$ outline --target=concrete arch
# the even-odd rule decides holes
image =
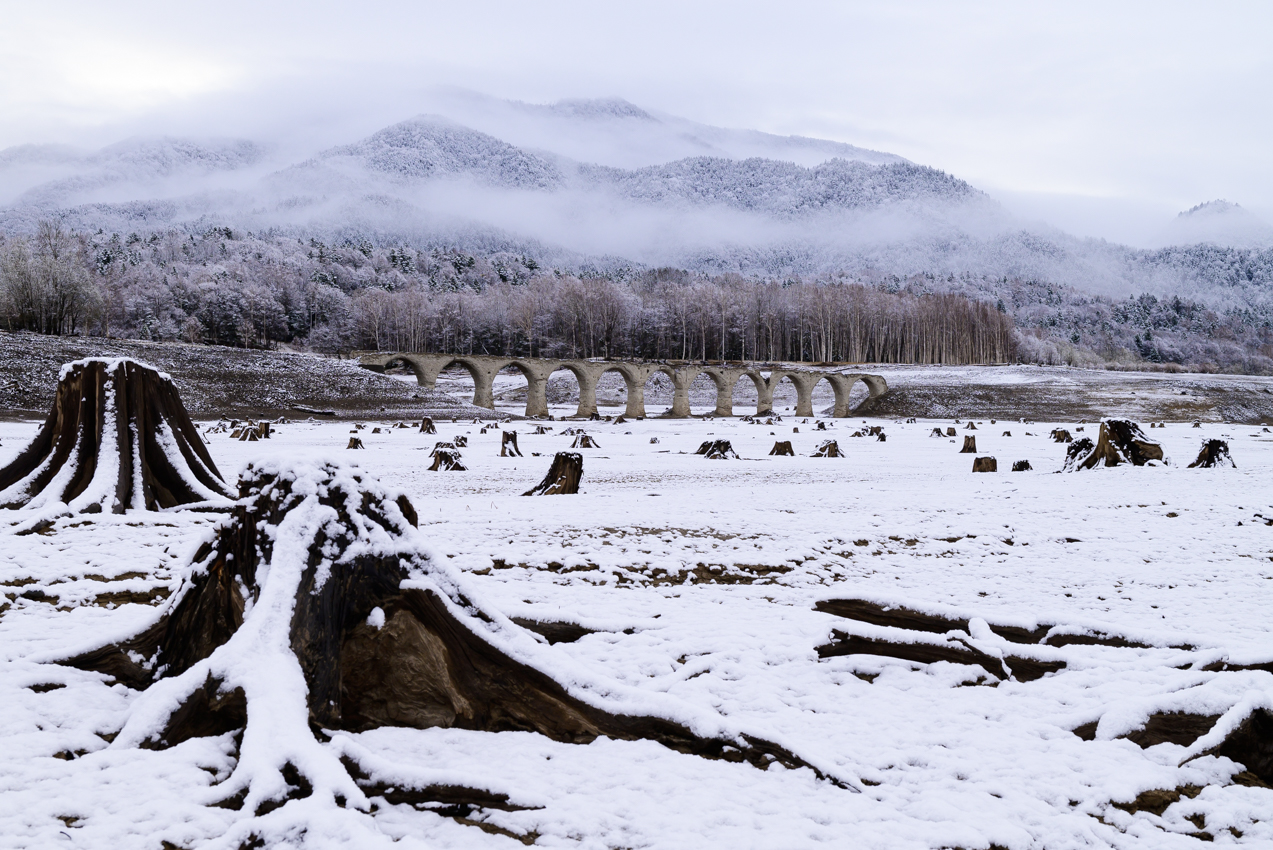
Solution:
[[[596,399],[596,377],[583,365],[570,361],[553,361],[549,366],[545,381],[558,371],[564,370],[570,373],[575,377],[579,390],[579,399],[575,416],[588,418],[597,412]],[[548,413],[545,399],[543,415]],[[528,412],[530,408],[528,399]]]

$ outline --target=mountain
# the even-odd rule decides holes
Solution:
[[[1253,248],[1260,249],[1273,247],[1273,226],[1239,205],[1223,200],[1216,200],[1200,204],[1179,214],[1160,236],[1159,242],[1164,245],[1183,245],[1208,244],[1238,248]]]
[[[1181,293],[1213,304],[1242,307],[1269,302],[1273,250],[1268,226],[1235,204],[1207,203],[1178,217],[1167,246],[1152,252],[1076,237],[1046,226],[1022,223],[988,195],[953,175],[888,154],[837,142],[713,127],[645,110],[621,99],[573,100],[538,106],[453,92],[429,104],[434,111],[383,128],[363,138],[286,162],[268,145],[241,139],[137,138],[91,152],[51,146],[26,146],[0,151],[0,231],[28,231],[50,215],[77,229],[127,233],[183,228],[196,232],[220,225],[336,240],[348,238],[534,257],[543,265],[577,269],[670,266],[776,277],[841,272],[874,278],[972,274],[990,279],[1031,278],[1121,297],[1138,292]]]

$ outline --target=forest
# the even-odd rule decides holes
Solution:
[[[33,235],[0,237],[0,328],[52,334],[80,334],[251,347],[289,346],[325,353],[370,349],[558,357],[944,364],[1032,362],[1114,368],[1160,368],[1273,373],[1273,339],[1268,316],[1235,310],[1221,315],[1195,302],[1147,295],[1116,302],[1043,281],[959,276],[869,274],[767,279],[669,269],[569,270],[543,268],[532,257],[504,252],[477,255],[450,247],[421,248],[351,239],[335,244],[275,233],[250,234],[216,226],[197,233],[177,229],[145,235],[74,232],[45,221]]]

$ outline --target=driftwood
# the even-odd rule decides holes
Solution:
[[[500,457],[521,457],[522,455],[518,447],[516,431],[502,432]]]
[[[453,448],[435,448],[433,455],[433,462],[428,471],[467,471],[461,460],[461,453]]]
[[[1083,442],[1091,446],[1091,441],[1085,438],[1070,446],[1064,468],[1067,472],[1095,468],[1099,466],[1111,467],[1126,464],[1142,466],[1152,462],[1165,463],[1165,458],[1160,444],[1149,439],[1135,422],[1119,419],[1102,420],[1097,443],[1091,448],[1076,452],[1073,448]]]
[[[601,448],[590,435],[578,431],[572,444],[571,448]]]
[[[1012,471],[1016,472],[1021,471],[1028,471],[1032,470],[1032,466],[1028,460],[1021,460],[1013,463],[1012,467]]]
[[[1211,439],[1203,441],[1199,454],[1193,463],[1189,464],[1189,468],[1237,467],[1230,455],[1228,442],[1218,439]]]
[[[730,441],[726,440],[704,441],[695,453],[704,456],[709,459],[738,459],[738,455],[732,448]]]
[[[730,731],[723,720],[697,733],[669,716],[621,712],[615,696],[605,703],[576,675],[566,686],[543,671],[550,650],[466,591],[462,576],[442,559],[431,558],[414,526],[417,514],[405,496],[394,497],[345,466],[249,467],[240,483],[243,498],[195,556],[194,569],[159,620],[132,638],[67,661],[77,667],[103,672],[142,693],[135,699],[114,746],[165,748],[186,740],[237,731],[235,769],[216,785],[209,801],[259,816],[292,799],[310,797],[362,809],[369,808],[366,770],[321,744],[314,729],[361,731],[383,726],[534,732],[559,742],[586,743],[601,737],[654,740],[681,752],[766,766],[775,760],[792,769],[813,766],[779,745]],[[419,797],[430,790],[405,788]]]
[[[0,508],[33,508],[65,504],[71,511],[121,513],[130,509],[154,510],[230,498],[233,492],[220,475],[169,377],[134,360],[87,359],[63,366],[51,412],[33,442],[0,472]]]
[[[569,494],[577,494],[583,475],[583,455],[573,452],[557,452],[546,476],[538,485],[522,494],[526,496]]]
[[[994,457],[976,457],[974,460],[972,470],[974,473],[981,472],[997,472],[997,459]]]
[[[769,454],[771,456],[794,456],[795,454],[791,441],[776,441]]]
[[[965,435],[963,446],[960,451],[960,453],[976,453],[977,451],[975,435]]]
[[[356,437],[350,437],[346,449],[358,449],[360,450],[365,448],[360,438]]]
[[[421,422],[420,429],[420,433],[427,434],[436,434],[437,432],[436,426],[433,420],[428,417],[424,417]]]
[[[828,440],[820,444],[818,448],[813,452],[812,457],[840,458],[845,456],[838,446],[837,440]]]

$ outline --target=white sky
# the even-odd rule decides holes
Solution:
[[[1082,234],[1132,241],[1194,203],[1223,196],[1273,220],[1273,4],[1266,2],[1171,3],[735,2],[410,2],[271,2],[235,0],[196,4],[123,0],[108,3],[0,0],[0,148],[33,141],[101,145],[138,133],[241,135],[315,145],[346,141],[421,111],[426,90],[457,85],[501,97],[543,102],[569,97],[619,96],[646,107],[712,124],[823,137],[896,153],[963,177],[1018,210]]]

